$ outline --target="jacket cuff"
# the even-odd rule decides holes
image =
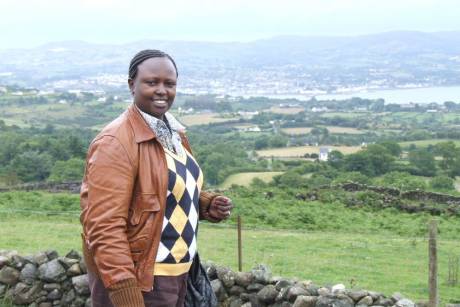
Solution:
[[[115,307],[145,307],[142,293],[140,287],[138,287],[136,279],[126,279],[116,283],[108,288],[109,297]]]

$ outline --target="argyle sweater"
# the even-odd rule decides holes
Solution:
[[[171,276],[177,276],[189,271],[192,261],[197,249],[197,231],[199,215],[199,195],[202,187],[203,177],[202,171],[196,161],[188,151],[182,147],[181,153],[177,154],[165,148],[165,154],[167,162],[169,179],[165,213],[162,231],[161,238],[155,264],[154,275]]]

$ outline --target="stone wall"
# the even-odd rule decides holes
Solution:
[[[259,265],[249,272],[234,272],[227,268],[206,262],[205,267],[221,306],[235,307],[239,306],[250,307],[264,306],[295,307],[321,307],[386,306],[415,307],[414,303],[397,293],[387,296],[377,292],[356,289],[350,290],[340,284],[332,286],[318,286],[309,281],[299,281],[277,277],[273,277],[267,266]],[[85,263],[78,252],[72,251],[61,258],[56,251],[41,252],[30,256],[21,256],[15,251],[0,251],[0,306],[9,302],[18,305],[40,307],[63,306],[90,307],[88,280]]]

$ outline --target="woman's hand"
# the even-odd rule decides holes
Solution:
[[[229,218],[233,207],[232,200],[224,196],[216,196],[212,201],[209,207],[209,211],[208,212],[211,217],[218,220],[223,220]]]

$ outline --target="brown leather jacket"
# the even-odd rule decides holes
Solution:
[[[138,110],[133,105],[104,129],[90,144],[86,164],[86,168],[81,190],[81,222],[83,226],[83,248],[88,269],[95,273],[100,277],[106,288],[116,287],[122,280],[135,279],[141,291],[150,291],[153,286],[153,271],[162,229],[162,225],[165,209],[168,180],[168,171],[164,152],[155,135],[145,122]],[[207,212],[210,204],[216,194],[202,191],[200,195],[200,217],[216,222]],[[186,136],[181,132],[182,144],[191,152]]]

